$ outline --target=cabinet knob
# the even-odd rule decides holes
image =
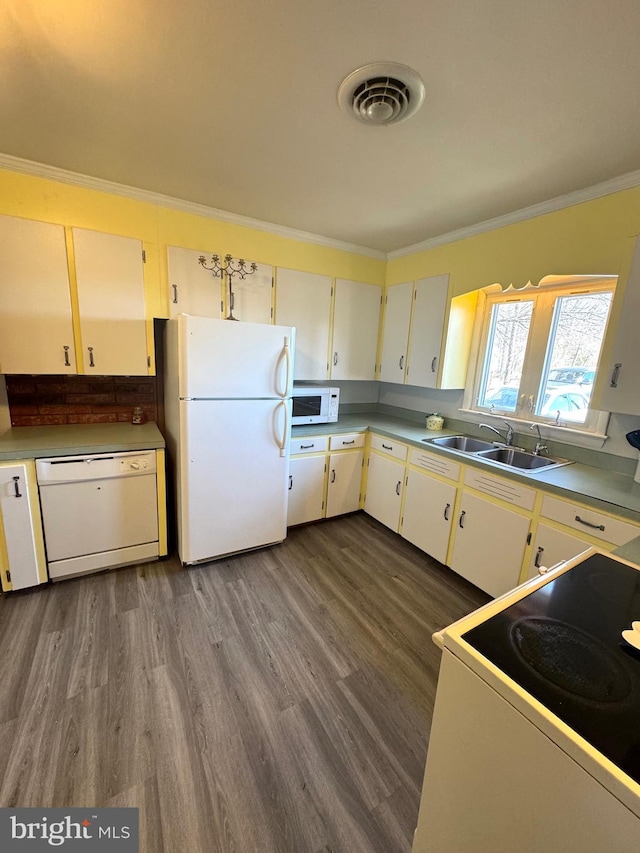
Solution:
[[[398,482],[395,490],[397,495],[400,496],[402,480],[398,481]]]
[[[68,367],[71,366],[69,356],[69,346],[65,345],[64,347],[63,345],[64,355],[64,365]]]
[[[436,368],[437,358],[435,355],[432,359],[431,366],[431,372],[434,373],[436,372]]]
[[[19,489],[19,483],[20,477],[18,476],[13,476],[15,495],[16,498],[20,498],[23,496],[22,495]]]
[[[466,511],[462,510],[460,514],[459,519],[459,526],[462,530],[464,527],[464,518],[466,514]]]
[[[402,355],[399,360],[399,368],[402,370],[404,366],[404,360],[405,356],[403,355]]]
[[[331,472],[331,483],[334,483],[336,479],[336,474],[335,469],[332,469]]]
[[[618,378],[620,370],[622,366],[622,363],[616,363],[613,370],[610,381],[610,387],[614,388],[618,387]]]
[[[172,301],[174,305],[178,303],[178,288],[176,284],[172,284],[171,286],[173,290],[173,297]]]
[[[447,522],[449,520],[449,516],[448,514],[451,507],[451,503],[447,503],[444,509],[444,518]]]
[[[338,364],[338,353],[336,352],[334,352],[333,360],[333,364],[334,366]]]
[[[293,479],[292,475],[289,475],[289,484],[288,489],[291,490],[292,490]]]
[[[539,569],[541,565],[540,560],[545,549],[541,546],[539,546],[537,550],[536,555],[534,561],[534,567]]]
[[[94,347],[88,347],[89,357],[89,366],[91,367],[95,367],[94,357],[93,352]]]

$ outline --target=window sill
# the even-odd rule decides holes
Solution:
[[[608,435],[601,431],[591,431],[569,426],[560,426],[553,424],[536,421],[539,425],[543,437],[555,441],[577,447],[592,449],[601,449],[608,439]],[[530,426],[533,421],[514,417],[507,414],[492,413],[462,408],[458,411],[467,418],[478,424],[486,422],[492,425],[494,421],[506,422],[510,424],[516,433],[523,435],[531,433]],[[602,429],[608,422],[608,414],[601,413],[602,419],[598,426]],[[496,428],[500,428],[499,422]]]

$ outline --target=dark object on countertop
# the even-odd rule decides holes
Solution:
[[[626,434],[626,438],[630,445],[636,449],[640,450],[640,430],[635,430]]]

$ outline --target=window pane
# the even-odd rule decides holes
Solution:
[[[546,360],[536,406],[536,415],[576,423],[584,423],[587,418],[590,398],[612,298],[612,292],[594,292],[596,293],[560,297],[555,301],[554,313]]]
[[[516,409],[524,359],[533,309],[533,301],[497,302],[492,309],[489,333],[479,400],[479,406],[491,407],[504,411],[514,412]]]

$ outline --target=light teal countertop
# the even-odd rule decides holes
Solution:
[[[292,434],[298,436],[307,435],[336,434],[369,429],[434,453],[454,457],[463,464],[479,467],[496,475],[516,480],[545,491],[567,497],[629,519],[640,525],[640,484],[635,483],[632,476],[577,462],[547,471],[528,472],[511,470],[481,460],[471,455],[457,451],[438,447],[422,440],[460,432],[446,429],[439,432],[429,431],[418,422],[374,412],[341,414],[337,423],[293,427]]]
[[[134,425],[126,423],[79,425],[61,425],[41,427],[13,427],[0,436],[0,460],[30,459],[92,453],[129,451],[165,448],[165,441],[156,424],[150,422],[142,425]]]

